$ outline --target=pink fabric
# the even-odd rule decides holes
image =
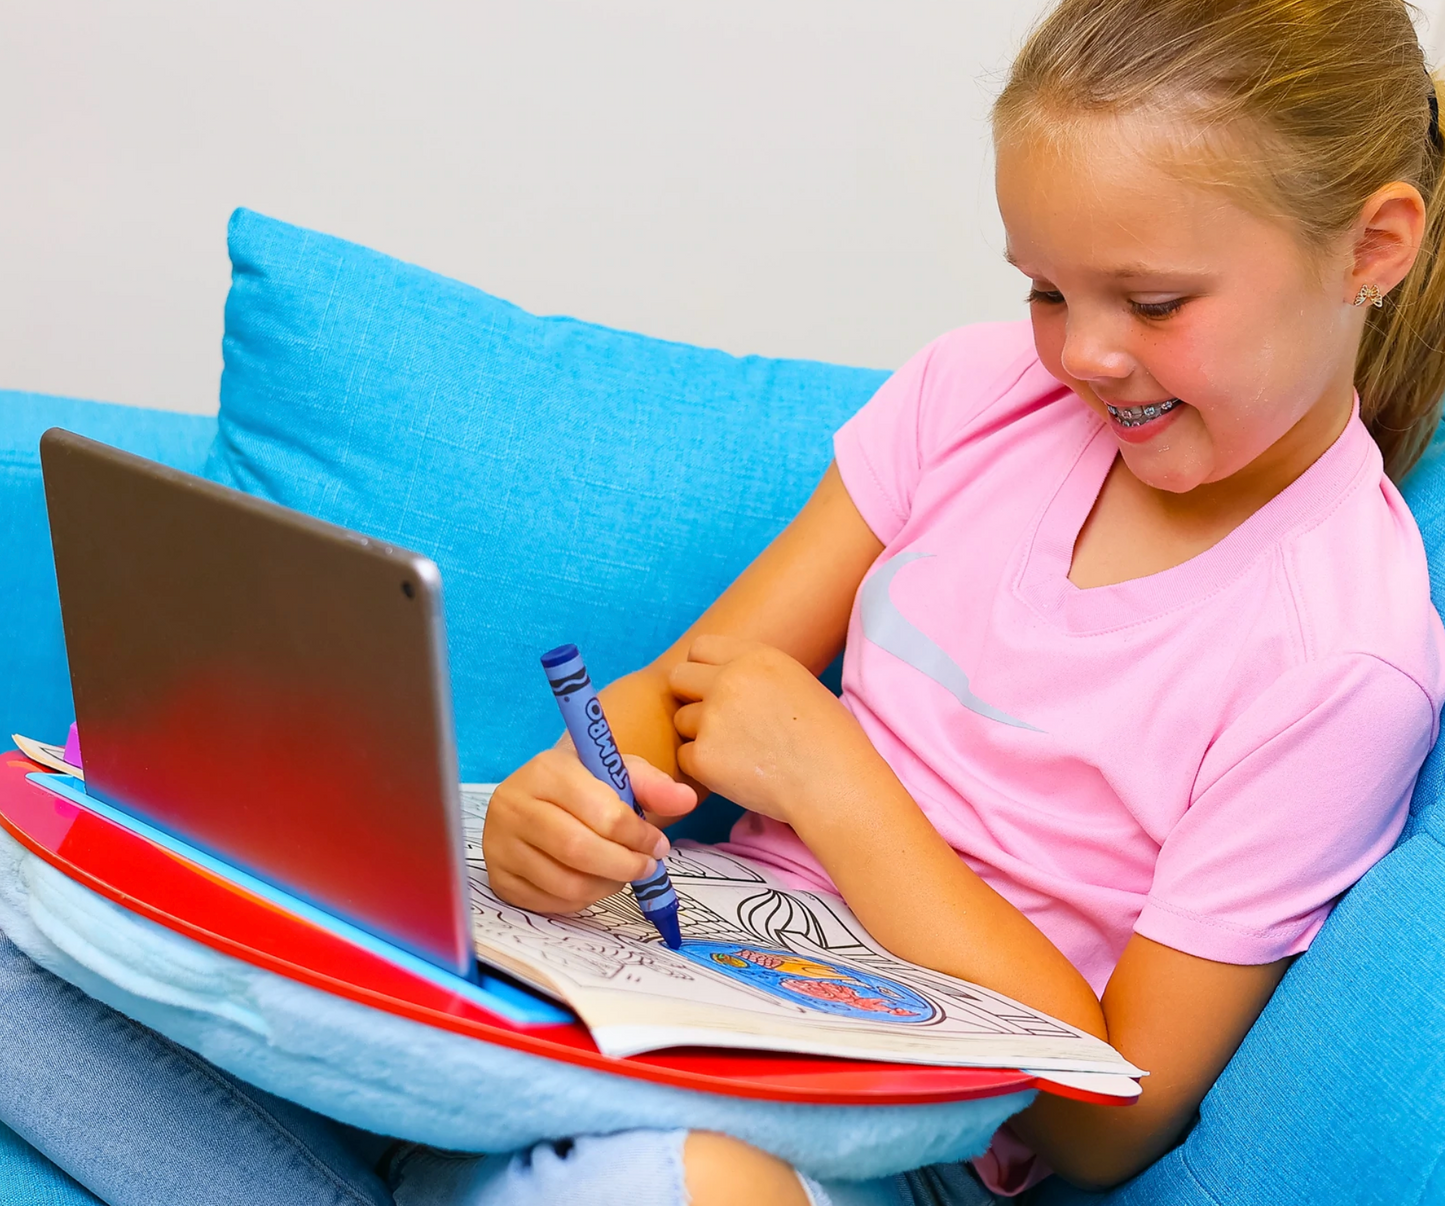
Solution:
[[[1102,421],[1040,367],[1026,323],[967,327],[941,338],[907,363],[835,437],[836,460],[852,500],[886,547],[869,576],[892,571],[891,608],[946,654],[982,703],[1028,728],[968,709],[944,686],[866,636],[855,600],[844,665],[844,702],[935,826],[975,871],[1032,919],[1101,993],[1131,932],[1215,961],[1261,964],[1306,949],[1338,896],[1391,847],[1403,824],[1415,775],[1432,742],[1445,683],[1445,632],[1430,602],[1426,561],[1417,528],[1358,417],[1303,476],[1212,549],[1173,569],[1118,585],[1080,591],[1067,580],[1074,542],[1117,451]],[[736,825],[729,847],[770,864],[794,885],[833,890],[825,872],[788,827],[750,814]]]
[[[1053,1170],[1013,1133],[1006,1122],[995,1132],[988,1150],[971,1162],[981,1181],[992,1193],[1004,1196],[1016,1196],[1050,1176]]]
[[[65,762],[74,767],[82,767],[82,761],[78,733],[78,727],[76,723],[72,723],[69,729],[67,739],[64,747],[63,756]]]
[[[917,803],[967,864],[1039,926],[1101,994],[1131,933],[1213,961],[1259,965],[1306,949],[1338,897],[1391,848],[1403,825],[1415,776],[1433,741],[1444,688],[1445,632],[1430,602],[1426,561],[1419,533],[1358,416],[1308,471],[1217,546],[1177,567],[1136,581],[1081,591],[1067,580],[1075,540],[1117,451],[1100,418],[1040,366],[1027,323],[967,327],[944,336],[910,360],[835,437],[836,460],[852,500],[886,547],[855,599],[844,664],[844,701]],[[734,827],[729,848],[767,863],[794,886],[834,891],[824,869],[788,827],[749,813]]]

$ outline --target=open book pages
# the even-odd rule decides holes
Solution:
[[[84,777],[82,769],[67,762],[65,758],[65,746],[42,742],[17,734],[11,734],[17,749],[32,761],[59,773],[68,774],[83,781]]]
[[[898,959],[877,945],[838,897],[787,890],[755,864],[712,848],[684,842],[666,860],[679,901],[684,947],[670,952],[626,890],[574,916],[540,915],[506,904],[489,889],[480,838],[488,789],[463,787],[473,899],[474,935],[478,956],[565,1002],[584,1020],[600,1050],[616,1057],[676,1046],[744,1048],[936,1065],[1023,1068],[1121,1097],[1138,1092],[1130,1078],[1144,1075],[1104,1042],[998,994]]]

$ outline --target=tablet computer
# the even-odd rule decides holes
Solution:
[[[475,974],[440,575],[426,557],[56,428],[41,437],[41,459],[87,794],[446,970],[469,978]]]

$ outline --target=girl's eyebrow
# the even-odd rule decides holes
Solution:
[[[1202,278],[1211,274],[1200,270],[1147,264],[1135,262],[1123,264],[1109,270],[1106,275],[1115,279],[1156,277],[1179,278]]]
[[[1147,264],[1142,262],[1123,263],[1102,273],[1112,279],[1136,279],[1153,277],[1203,279],[1208,277],[1212,274],[1199,270]],[[1003,254],[1006,262],[1017,268],[1021,268],[1020,262],[1011,249],[1006,248]]]

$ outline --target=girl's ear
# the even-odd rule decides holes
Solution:
[[[1410,184],[1397,181],[1382,186],[1365,202],[1354,230],[1353,260],[1346,282],[1347,301],[1353,301],[1361,287],[1374,285],[1386,294],[1403,280],[1413,265],[1420,249],[1426,224],[1426,205],[1418,190]]]

